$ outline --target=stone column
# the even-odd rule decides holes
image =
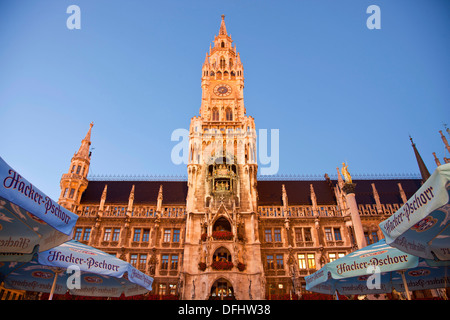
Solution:
[[[356,184],[352,183],[345,183],[343,190],[346,194],[346,198],[352,220],[354,230],[358,249],[360,249],[366,246],[366,242],[362,225],[358,210],[354,192]]]

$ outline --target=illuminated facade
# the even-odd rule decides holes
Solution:
[[[397,210],[421,186],[421,179],[394,179],[354,180],[354,189],[346,187],[338,169],[337,179],[332,180],[326,174],[322,180],[257,180],[256,135],[254,119],[246,114],[243,95],[244,83],[244,71],[240,56],[227,33],[223,15],[219,32],[215,38],[202,67],[202,98],[199,116],[192,117],[189,132],[189,162],[187,166],[188,181],[88,181],[88,173],[91,157],[89,150],[92,124],[79,150],[72,159],[68,173],[62,175],[59,203],[80,216],[73,237],[84,243],[114,254],[154,277],[153,294],[162,296],[176,295],[181,299],[233,298],[237,299],[296,298],[304,293],[304,278],[325,264],[369,243],[377,242],[383,236],[377,225]]]

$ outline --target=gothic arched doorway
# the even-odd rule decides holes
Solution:
[[[235,300],[235,297],[233,288],[230,282],[224,278],[220,278],[214,282],[211,288],[209,299],[210,300]]]

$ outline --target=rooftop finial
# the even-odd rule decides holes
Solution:
[[[226,16],[222,14],[221,16],[222,18],[221,24],[219,32],[219,35],[227,35],[227,32],[224,19],[225,17]]]

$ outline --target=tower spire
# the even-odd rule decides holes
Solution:
[[[222,14],[221,17],[222,18],[219,32],[219,35],[227,35],[227,32],[225,23],[224,18],[225,20],[225,15]]]
[[[430,176],[430,174],[428,170],[415,145],[411,136],[408,138],[410,138],[415,155],[419,168],[423,184]]]
[[[91,130],[93,126],[93,122],[91,122],[90,125],[90,127],[85,137],[82,141],[81,145],[78,151],[75,155],[77,157],[86,158],[86,159],[90,157],[89,152],[89,148],[91,144],[91,140],[90,142],[91,136]]]
[[[62,175],[60,182],[61,192],[58,203],[69,210],[75,211],[80,202],[82,195],[88,184],[87,176],[89,171],[90,163],[90,155],[89,148],[91,144],[91,131],[93,124],[91,121],[90,127],[85,137],[82,141],[79,149],[72,158],[68,172]]]

